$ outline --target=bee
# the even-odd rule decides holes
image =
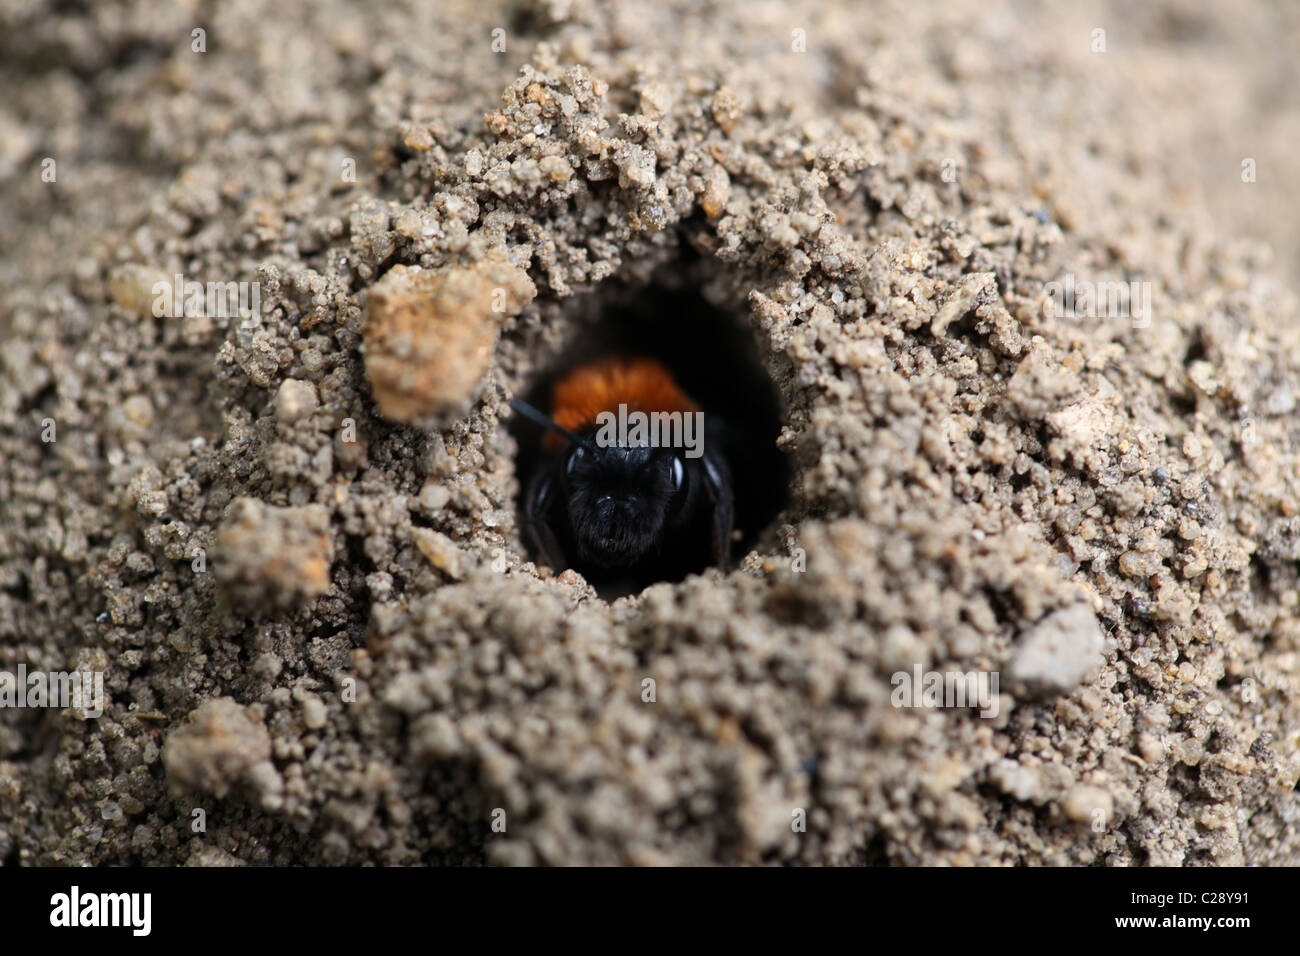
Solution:
[[[606,355],[576,366],[552,385],[547,413],[517,398],[510,403],[515,412],[542,427],[541,456],[527,487],[524,504],[527,531],[536,553],[556,570],[574,568],[594,583],[676,580],[712,565],[728,567],[735,519],[731,469],[725,451],[726,425],[718,416],[708,415],[680,387],[666,365],[653,358]],[[677,436],[698,441],[655,441],[664,434],[635,428],[637,412],[641,422],[684,423]],[[690,424],[699,425],[692,437]]]

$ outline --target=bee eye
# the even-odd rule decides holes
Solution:
[[[675,491],[682,487],[684,476],[684,469],[683,464],[680,458],[674,456],[671,460],[671,474]]]
[[[580,446],[574,446],[566,461],[565,468],[566,475],[571,476],[575,468],[577,462],[585,456],[585,449]]]

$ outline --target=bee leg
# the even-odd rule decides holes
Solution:
[[[568,567],[561,547],[547,517],[553,499],[554,481],[554,474],[548,469],[538,473],[530,484],[526,504],[528,527],[534,547],[547,564],[557,571],[562,570]]]
[[[715,563],[724,569],[729,566],[732,534],[734,525],[734,503],[730,470],[724,458],[713,452],[706,450],[702,458],[704,469],[706,490],[713,507],[713,517],[712,540]]]

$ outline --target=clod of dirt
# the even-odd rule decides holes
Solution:
[[[431,565],[453,579],[460,579],[462,575],[462,559],[460,550],[450,538],[432,529],[417,527],[412,529],[412,534],[418,548]]]
[[[217,535],[217,547],[213,557],[213,571],[231,603],[245,611],[262,612],[291,609],[308,605],[329,589],[332,542],[328,510],[319,505],[280,507],[245,497],[235,500]]]
[[[1078,604],[1050,614],[1023,635],[1010,665],[1011,686],[1042,694],[1063,694],[1076,688],[1088,673],[1103,663],[1104,636],[1095,614],[1086,605]]]
[[[276,395],[275,404],[275,413],[277,420],[287,425],[293,424],[312,414],[319,405],[317,390],[313,384],[295,379],[286,379],[281,385]]]
[[[1064,799],[1062,807],[1068,819],[1079,824],[1105,823],[1113,815],[1113,797],[1107,790],[1094,786],[1081,784],[1072,788]]]
[[[518,314],[535,296],[536,288],[526,273],[507,262],[488,259],[471,266],[430,273],[415,267],[395,266],[371,289],[368,301],[369,322],[364,333],[366,371],[374,398],[385,417],[404,423],[433,423],[467,407],[490,364],[500,321]]]
[[[191,714],[189,722],[172,733],[164,746],[162,756],[169,780],[178,787],[206,792],[222,798],[236,784],[251,777],[253,770],[269,760],[271,753],[271,738],[259,715],[226,696],[205,703]]]

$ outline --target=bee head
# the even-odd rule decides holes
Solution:
[[[583,560],[608,569],[634,566],[655,548],[667,523],[682,506],[688,474],[681,458],[669,449],[642,446],[598,445],[590,434],[577,434],[556,424],[549,417],[517,399],[512,404],[516,411],[563,436],[570,444],[560,453],[568,516],[575,542]]]
[[[681,504],[685,472],[682,459],[668,451],[646,447],[609,446],[593,449],[577,444],[565,452],[564,469],[568,514],[579,549],[585,559],[605,568],[629,567],[641,561],[660,541],[665,525]]]

